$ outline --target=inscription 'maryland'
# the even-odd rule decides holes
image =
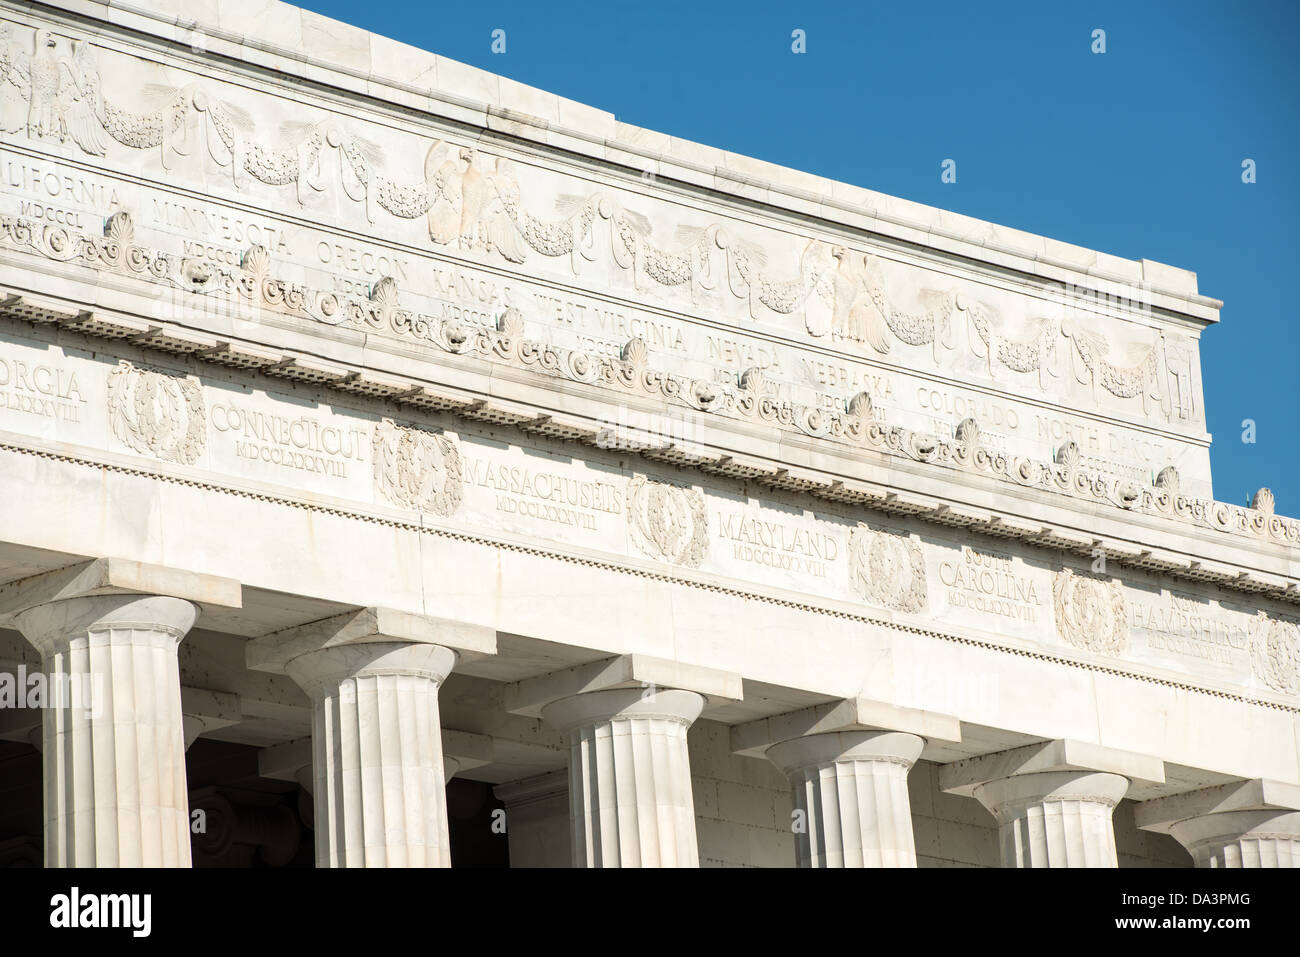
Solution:
[[[838,560],[841,553],[840,544],[835,536],[818,530],[731,513],[718,511],[716,515],[716,537],[731,543],[733,557],[742,561],[823,579],[827,578],[830,565]]]

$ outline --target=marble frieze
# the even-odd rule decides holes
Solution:
[[[747,485],[596,452],[578,459],[548,442],[525,443],[425,419],[313,399],[248,373],[200,376],[160,363],[124,359],[5,333],[0,339],[0,433],[31,436],[50,448],[80,449],[87,460],[123,461],[219,489],[247,490],[490,540],[528,542],[554,553],[591,556],[632,569],[773,595],[922,631],[937,631],[1116,669],[1135,666],[1264,695],[1300,693],[1300,626],[1292,615],[1241,596],[1197,594],[1133,569],[1103,568],[1041,549],[1010,548],[1005,543],[908,520],[786,496],[761,495]]]

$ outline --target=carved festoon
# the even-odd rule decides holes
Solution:
[[[372,439],[373,463],[375,486],[385,499],[395,505],[445,517],[454,513],[461,502],[464,483],[463,470],[458,444],[450,437],[418,428],[401,426],[386,418],[376,423]]]
[[[901,612],[918,612],[925,608],[927,595],[925,565],[920,543],[916,538],[870,528],[860,522],[850,533],[848,550],[850,582],[855,592],[871,603]]]
[[[1102,580],[1078,574],[1067,568],[1056,573],[1053,582],[1054,612],[1058,634],[1073,646],[1103,655],[1118,656],[1126,649],[1128,637],[1128,622],[1122,587],[1117,580]]]
[[[697,489],[651,480],[642,475],[637,475],[629,481],[627,496],[627,520],[630,539],[642,553],[659,560],[689,567],[698,567],[705,557],[708,544],[708,524],[703,494]]]

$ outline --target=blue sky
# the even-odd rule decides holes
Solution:
[[[1293,314],[1295,279],[1300,276],[1300,101],[1300,4],[1289,2],[857,3],[503,2],[455,4],[370,0],[365,4],[308,0],[315,11],[615,113],[619,120],[1132,259],[1149,258],[1198,272],[1200,292],[1225,301],[1220,323],[1202,337],[1202,362],[1216,498],[1241,504],[1262,484],[1272,487],[1281,513],[1300,516],[1300,326]],[[940,163],[957,160],[957,183],[940,182]],[[807,53],[791,53],[791,30],[806,31]],[[1241,163],[1255,159],[1258,182],[1242,184]],[[491,33],[506,30],[506,53],[491,53]],[[1106,53],[1092,54],[1092,30],[1106,31]],[[1256,422],[1256,443],[1242,442],[1244,419]]]

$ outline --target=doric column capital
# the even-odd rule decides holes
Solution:
[[[60,599],[28,608],[12,616],[15,626],[44,657],[65,653],[74,641],[87,639],[90,634],[109,630],[135,631],[153,641],[171,642],[173,650],[191,628],[199,613],[198,607],[190,601],[176,598],[124,593]]]
[[[961,742],[960,721],[956,717],[941,713],[901,707],[892,704],[859,697],[854,697],[816,705],[735,725],[731,729],[731,748],[734,753],[754,757],[770,756],[769,751],[775,744],[793,739],[836,732],[883,731],[907,733],[928,741],[952,744]]]
[[[438,700],[439,689],[461,654],[478,655],[495,652],[495,631],[381,608],[366,608],[266,635],[248,644],[245,658],[250,668],[288,674],[313,701],[312,769],[318,866],[450,866],[444,786],[462,761],[444,759]],[[265,763],[300,780],[304,777],[300,746],[269,755]],[[479,751],[470,747],[466,767]]]
[[[90,689],[51,704],[44,715],[42,741],[46,804],[46,864],[52,866],[189,866],[190,850],[185,765],[186,733],[177,655],[178,646],[199,615],[201,605],[240,606],[240,585],[230,580],[115,559],[101,559],[33,576],[0,588],[0,611],[40,652],[51,685]]]
[[[1135,823],[1141,828],[1170,834],[1186,848],[1198,867],[1300,867],[1300,786],[1266,779],[1255,779],[1210,787],[1143,802],[1135,808]]]
[[[703,696],[692,691],[658,688],[654,690],[632,688],[589,692],[562,698],[543,707],[542,716],[545,721],[564,734],[622,719],[661,720],[676,723],[687,729],[699,716],[705,704]]]
[[[983,783],[974,788],[973,795],[992,814],[999,824],[1004,824],[1024,814],[1029,807],[1062,802],[1078,802],[1113,810],[1128,790],[1130,780],[1120,775],[1102,772],[1072,771],[1021,773]]]
[[[445,781],[449,782],[454,776],[495,762],[495,744],[491,736],[445,728],[442,731],[442,739]]]
[[[187,752],[199,735],[239,723],[242,716],[239,697],[233,694],[189,687],[181,687],[181,700],[185,745]]]
[[[35,608],[76,599],[118,599],[161,597],[179,600],[198,606],[238,608],[242,606],[241,586],[235,580],[167,567],[113,558],[101,558],[56,569],[0,586],[0,624],[16,623],[20,614]],[[112,601],[96,606],[107,611],[115,606]],[[81,616],[96,605],[81,605]],[[40,616],[29,616],[27,620],[40,622]],[[193,624],[192,618],[183,630]]]
[[[848,730],[809,734],[774,744],[765,753],[790,780],[797,817],[793,824],[796,846],[796,864],[801,867],[916,867],[916,856],[907,783],[908,773],[921,754],[926,741],[918,735],[904,732],[874,730]]]
[[[545,707],[562,699],[599,691],[628,690],[646,693],[647,699],[664,689],[695,692],[709,703],[723,704],[741,700],[743,696],[741,677],[737,674],[647,656],[634,654],[608,658],[525,679],[506,687],[504,701],[507,712],[541,718]]]
[[[778,743],[767,750],[766,756],[787,775],[809,769],[817,769],[839,762],[877,762],[898,765],[906,772],[915,764],[925,746],[925,739],[913,734],[899,732],[858,730],[813,734]]]
[[[540,716],[568,737],[570,746],[569,779],[572,860],[576,867],[638,866],[698,867],[698,851],[686,732],[705,707],[708,694],[732,701],[741,695],[739,676],[638,656],[623,656],[521,681],[507,690],[507,710]]]
[[[999,752],[946,765],[940,770],[940,787],[947,792],[970,794],[980,801],[998,822],[1003,867],[1117,867],[1112,813],[1134,779],[1147,784],[1164,783],[1163,762],[1155,758],[1076,741],[1056,740]]]
[[[316,702],[337,693],[340,683],[349,679],[386,676],[425,678],[440,686],[457,662],[457,652],[440,645],[416,644],[398,641],[371,641],[354,645],[327,647],[294,657],[286,665],[286,673]]]
[[[978,786],[1004,778],[1043,772],[1112,773],[1146,785],[1164,784],[1165,780],[1163,761],[1155,757],[1067,739],[1056,739],[983,755],[947,764],[940,769],[939,785],[943,791],[972,796]]]

